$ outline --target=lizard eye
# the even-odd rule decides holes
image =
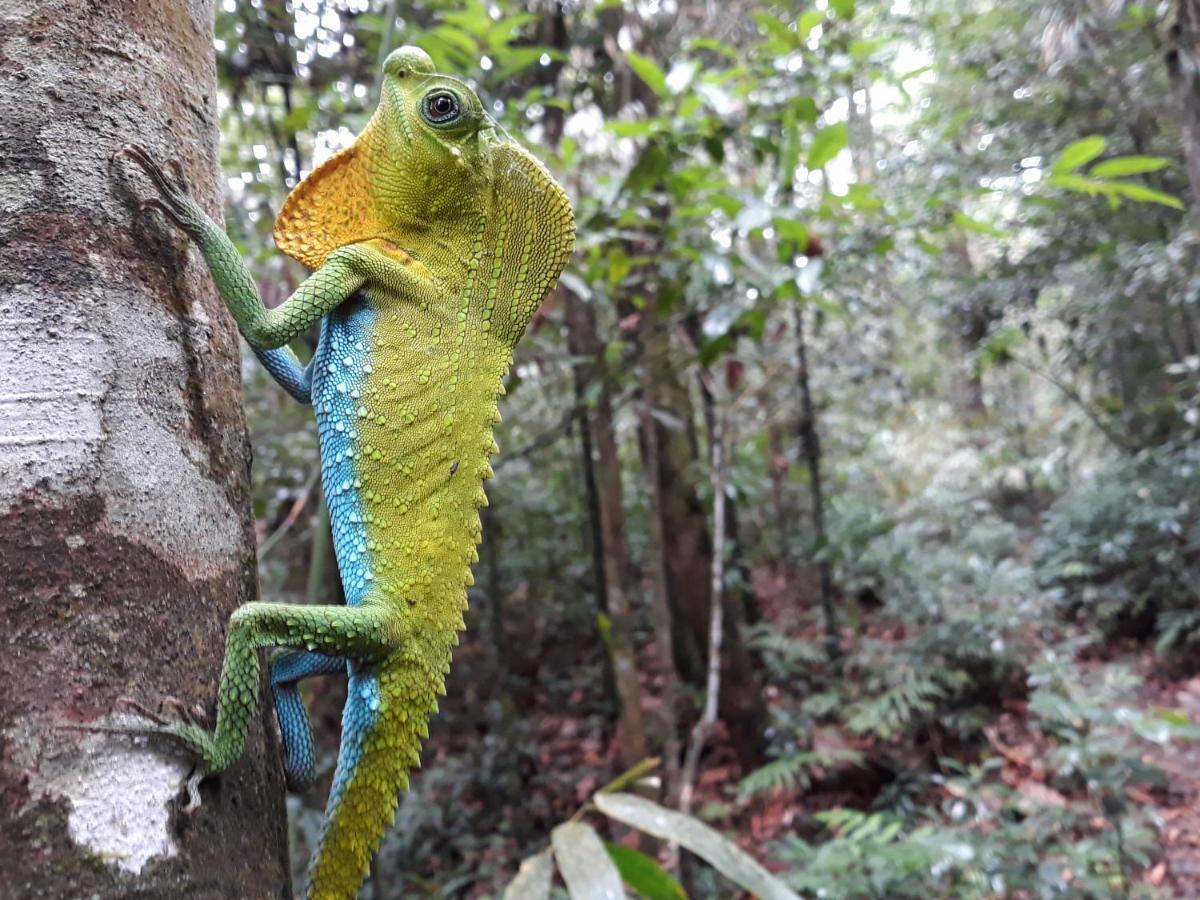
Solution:
[[[431,93],[424,98],[423,111],[425,117],[431,124],[440,125],[450,124],[461,116],[461,108],[458,98],[451,92],[444,90],[439,90]]]

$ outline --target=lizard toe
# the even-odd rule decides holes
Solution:
[[[202,800],[198,786],[206,774],[198,767],[191,772],[184,787],[188,798],[186,803],[179,808],[182,815],[189,816],[199,810],[202,804]]]
[[[151,710],[141,702],[131,697],[123,695],[117,698],[114,705],[124,709],[148,720],[158,726],[165,726],[168,722],[160,713]]]

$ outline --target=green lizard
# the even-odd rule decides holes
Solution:
[[[346,605],[247,604],[231,616],[214,732],[182,720],[151,729],[179,741],[198,758],[203,772],[220,772],[240,757],[258,702],[261,647],[287,648],[273,659],[270,672],[290,784],[313,779],[312,732],[295,684],[304,677],[346,671],[348,683],[341,747],[318,850],[310,867],[309,898],[355,897],[414,765],[459,637],[480,531],[479,507],[487,504],[481,481],[490,477],[498,399],[518,339],[565,265],[575,240],[573,216],[567,196],[538,161],[500,131],[467,84],[436,72],[427,53],[406,46],[387,57],[379,107],[357,141],[312,172],[288,197],[274,226],[277,247],[315,271],[282,306],[268,310],[230,240],[190,197],[177,170],[167,174],[141,148],[122,150],[152,177],[159,195],[142,203],[171,217],[201,249],[221,297],[264,365],[290,394],[313,405],[319,430],[322,473]],[[319,321],[321,334],[313,360],[305,369],[285,344]]]

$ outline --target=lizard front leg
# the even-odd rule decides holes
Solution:
[[[431,282],[403,266],[376,240],[340,246],[328,255],[322,265],[281,305],[270,310],[264,306],[253,278],[229,237],[191,197],[178,172],[168,175],[142,148],[128,144],[120,152],[138,164],[154,183],[160,196],[142,201],[142,208],[160,211],[183,229],[198,247],[204,257],[221,298],[234,317],[244,338],[258,351],[281,348],[372,280],[385,283],[402,282],[402,291],[422,300],[436,294]],[[269,370],[275,362],[290,376],[300,367],[290,351],[267,356]],[[299,387],[304,395],[302,375]]]
[[[311,389],[313,364],[304,365],[289,347],[285,346],[273,349],[262,349],[251,347],[263,367],[282,388],[297,401],[304,404],[311,404]]]

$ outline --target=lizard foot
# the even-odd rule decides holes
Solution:
[[[159,727],[167,724],[165,719],[158,713],[153,711],[136,699],[123,695],[116,699],[114,706],[121,708],[149,720]]]
[[[175,697],[167,696],[162,699],[160,707],[173,711],[179,720],[198,725],[206,719],[207,714],[203,707],[197,704],[191,706]]]
[[[188,706],[185,702],[173,697],[165,697],[160,702],[159,711],[151,710],[139,701],[127,696],[117,697],[116,705],[149,720],[159,727],[166,727],[181,721],[186,724],[196,726],[205,718],[206,714],[200,706]],[[174,718],[162,715],[164,709],[174,713]]]
[[[63,729],[95,733],[164,739],[182,748],[197,761],[205,774],[218,772],[223,766],[215,765],[215,752],[214,739],[207,729],[191,720],[190,711],[179,701],[172,702],[185,712],[180,719],[171,719],[149,709],[131,698],[123,697],[118,699],[117,705],[125,708],[146,720],[144,723],[126,724],[65,723],[59,726]]]
[[[154,182],[159,194],[159,198],[150,198],[141,202],[138,207],[143,211],[150,210],[158,211],[186,230],[195,222],[198,209],[187,188],[181,163],[175,159],[168,159],[165,164],[170,174],[154,159],[146,149],[137,144],[125,144],[115,156],[130,158]]]

